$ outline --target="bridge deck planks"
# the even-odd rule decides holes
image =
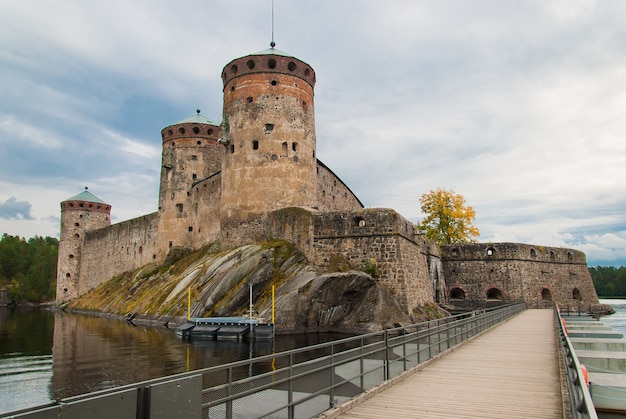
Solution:
[[[563,418],[562,401],[554,314],[553,310],[527,310],[519,315],[467,343],[462,347],[358,405],[338,417],[363,419],[388,417],[405,418],[513,418],[522,417],[545,418]]]

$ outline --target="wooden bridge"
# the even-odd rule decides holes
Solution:
[[[497,326],[474,339],[454,349],[447,355],[433,362],[418,367],[388,384],[364,394],[328,413],[323,417],[358,418],[517,418],[522,417],[545,418],[564,418],[564,411],[570,410],[568,396],[562,388],[567,389],[560,366],[554,310],[527,310],[512,319]]]

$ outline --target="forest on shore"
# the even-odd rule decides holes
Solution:
[[[31,303],[38,303],[54,301],[56,289],[56,273],[58,249],[58,239],[51,237],[41,237],[37,236],[27,239],[9,235],[5,233],[0,240],[0,289],[8,293],[11,302],[16,304]],[[599,297],[626,297],[626,267],[604,266],[589,267],[594,286]]]
[[[598,266],[594,267],[588,267],[597,293],[599,297],[626,297],[626,267],[622,266],[618,267],[612,266]]]
[[[11,303],[19,304],[28,303],[40,303],[54,300],[56,291],[56,273],[58,249],[58,239],[51,237],[42,237],[36,236],[28,239],[12,236],[5,233],[0,240],[0,289],[4,289],[8,296]]]

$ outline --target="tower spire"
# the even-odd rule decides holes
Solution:
[[[274,40],[274,0],[272,0],[271,3],[271,38],[270,47],[273,48],[274,48],[276,44]]]

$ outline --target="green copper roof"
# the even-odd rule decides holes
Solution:
[[[84,191],[66,200],[67,201],[77,200],[82,201],[104,204],[109,205],[88,191],[86,187]]]
[[[208,124],[217,126],[220,125],[210,120],[204,116],[200,114],[199,108],[196,112],[196,114],[190,117],[178,122],[172,125],[187,123],[189,123]]]
[[[267,49],[249,55],[277,55],[282,56],[296,58],[284,52],[272,47],[272,48]]]

